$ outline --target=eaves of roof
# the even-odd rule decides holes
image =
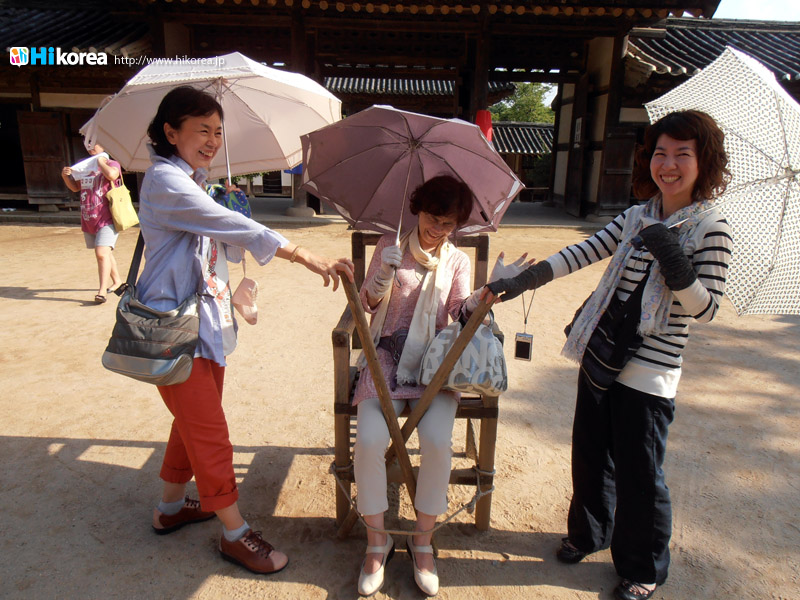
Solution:
[[[417,96],[452,96],[454,92],[454,82],[449,80],[404,79],[398,78],[341,77],[340,77],[325,77],[324,86],[333,94],[359,94],[382,95]],[[516,88],[513,83],[497,82],[489,82],[489,93],[512,91]]]
[[[492,122],[493,136],[492,141],[496,150],[502,154],[548,154],[552,152],[554,125],[545,123],[509,122]]]
[[[717,58],[727,46],[731,46],[753,57],[772,71],[778,80],[789,81],[800,79],[800,22],[747,21],[733,20],[713,20],[682,18],[671,18],[666,20],[665,35],[650,37],[646,32],[634,33],[629,38],[628,55],[657,73],[676,76],[693,75]]]

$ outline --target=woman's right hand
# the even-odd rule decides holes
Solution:
[[[366,283],[366,290],[369,297],[373,302],[377,302],[380,298],[384,297],[392,284],[397,268],[401,265],[403,253],[397,245],[390,245],[383,249],[381,255],[381,267],[375,274],[373,278]]]
[[[319,256],[309,252],[304,258],[305,266],[310,270],[322,276],[326,288],[333,279],[333,292],[338,289],[340,275],[347,278],[350,282],[354,282],[354,267],[352,262],[349,258],[335,259],[331,259]]]
[[[396,269],[401,265],[403,253],[400,248],[394,244],[383,249],[381,256],[382,263],[381,266],[381,272],[389,273],[393,274]]]
[[[65,166],[62,170],[61,175],[62,173],[62,177],[69,177],[72,175],[72,171],[71,167],[67,166]]]

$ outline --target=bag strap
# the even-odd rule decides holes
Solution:
[[[113,292],[120,296],[129,288],[135,287],[136,278],[137,279],[144,247],[144,240],[142,232],[140,231],[134,252],[126,281]]]
[[[651,273],[652,261],[647,267],[643,276],[635,289],[631,293],[623,305],[623,314],[627,313],[629,309],[634,307],[636,304],[640,305],[643,295],[644,289]]]

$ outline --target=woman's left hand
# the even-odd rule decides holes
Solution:
[[[693,284],[697,277],[691,262],[682,249],[677,231],[660,223],[643,228],[639,234],[644,246],[660,264],[663,277],[668,288],[674,291],[680,291]]]

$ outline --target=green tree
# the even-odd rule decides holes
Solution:
[[[549,106],[545,106],[543,101],[544,97],[550,90],[552,86],[541,83],[517,83],[514,94],[490,107],[493,121],[508,121],[553,123],[555,115]]]

